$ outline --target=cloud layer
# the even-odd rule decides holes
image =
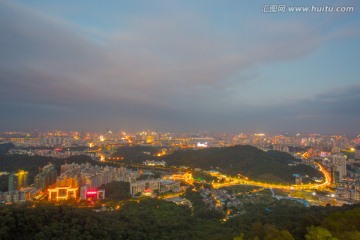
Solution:
[[[287,126],[287,130],[303,130],[307,128],[346,129],[339,124],[359,119],[359,111],[352,111],[359,102],[358,85],[317,95],[312,99],[297,100],[291,103],[276,105],[258,104],[256,98],[243,102],[238,94],[246,90],[244,83],[251,80],[246,73],[268,65],[301,59],[312,54],[337,35],[337,30],[323,33],[320,25],[297,21],[278,21],[259,18],[240,28],[225,29],[213,27],[207,16],[198,12],[188,12],[184,9],[164,13],[160,15],[127,19],[122,28],[108,32],[98,31],[54,17],[24,6],[7,2],[0,2],[0,73],[0,108],[3,128],[89,128],[101,129],[106,127],[131,129],[154,128],[161,130],[183,130],[204,129],[235,130],[278,129],[282,126]]]

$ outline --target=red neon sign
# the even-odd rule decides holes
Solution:
[[[87,191],[86,194],[88,196],[92,196],[97,195],[97,191]]]

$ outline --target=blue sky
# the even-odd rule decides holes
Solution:
[[[266,1],[145,1],[0,1],[0,71],[0,121],[2,130],[59,129],[101,130],[106,128],[129,130],[151,129],[163,131],[184,131],[201,130],[254,132],[312,132],[346,134],[358,134],[360,130],[360,68],[360,5],[358,1],[289,1],[285,6],[354,6],[354,13],[263,13],[263,5],[279,3]]]

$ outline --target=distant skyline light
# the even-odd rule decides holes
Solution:
[[[126,130],[155,129],[161,131],[186,131],[201,130],[251,132],[312,132],[356,135],[360,133],[360,1],[287,1],[284,12],[266,12],[268,1],[207,0],[193,1],[138,0],[130,1],[47,1],[43,0],[23,1],[0,1],[0,130],[60,129],[101,130],[109,128]],[[354,7],[354,12],[289,12],[291,6],[315,6]]]

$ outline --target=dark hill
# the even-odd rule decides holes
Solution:
[[[164,157],[164,160],[167,161],[168,165],[181,166],[187,166],[193,168],[199,168],[207,170],[214,169],[226,174],[235,175],[239,173],[252,179],[276,182],[283,182],[294,183],[294,178],[292,174],[297,173],[303,175],[322,177],[321,173],[310,166],[300,165],[292,167],[287,164],[299,161],[289,154],[276,151],[265,152],[255,147],[249,146],[232,146],[234,147],[216,148],[212,148],[197,150],[186,150],[178,151]]]
[[[2,143],[4,144],[0,144],[0,155],[7,153],[10,149],[15,147],[14,144],[10,143]]]

